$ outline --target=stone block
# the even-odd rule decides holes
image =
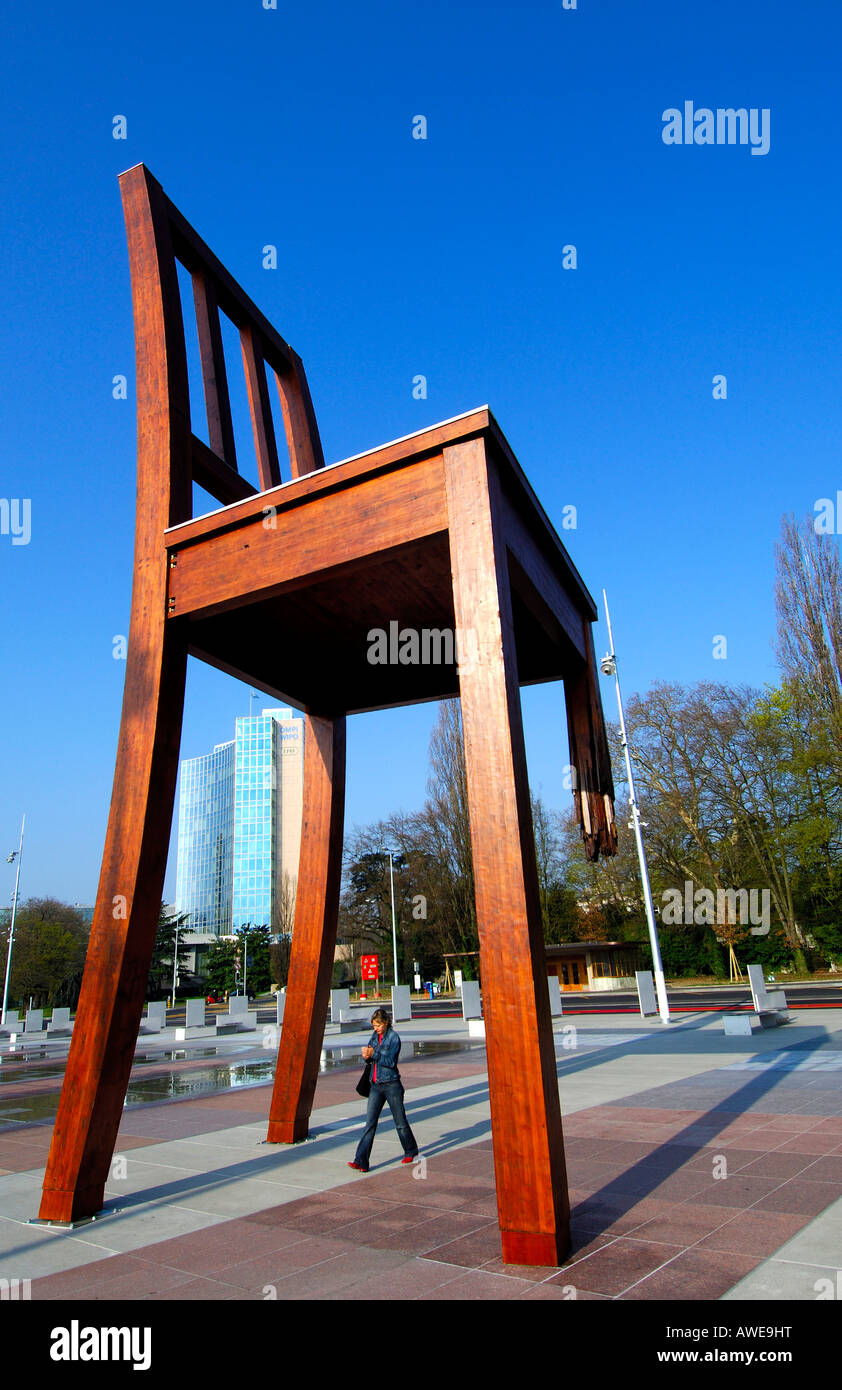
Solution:
[[[460,987],[462,1004],[462,1015],[465,1020],[474,1018],[481,1019],[482,1013],[480,987],[479,982],[463,980]]]

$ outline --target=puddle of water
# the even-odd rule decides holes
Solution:
[[[276,1056],[247,1061],[173,1071],[157,1076],[131,1078],[123,1108],[134,1108],[167,1099],[185,1099],[201,1095],[219,1094],[229,1090],[267,1084],[274,1079]],[[27,1097],[16,1096],[6,1104],[0,1101],[0,1122],[23,1124],[55,1117],[59,1092],[48,1092]],[[406,1042],[401,1052],[404,1057],[430,1056],[481,1049],[485,1044],[439,1041]],[[360,1048],[347,1046],[323,1048],[320,1060],[320,1073],[360,1062]],[[188,1050],[179,1049],[136,1056],[135,1064],[199,1059],[218,1055],[219,1048]],[[64,1070],[51,1068],[28,1073],[34,1077],[61,1076]],[[17,1080],[24,1074],[23,1068],[15,1068]],[[12,1073],[5,1073],[5,1080],[12,1080]]]
[[[47,1080],[64,1076],[65,1064],[64,1059],[53,1066],[39,1066],[33,1069],[24,1064],[36,1057],[52,1056],[56,1055],[42,1052],[23,1055],[12,1053],[0,1058],[0,1063],[6,1063],[0,1067],[0,1088],[3,1083],[17,1083],[30,1077],[36,1080]],[[196,1060],[218,1055],[220,1050],[215,1047],[200,1049],[181,1049],[165,1050],[152,1053],[135,1053],[133,1067],[161,1063],[169,1061]],[[229,1055],[251,1050],[247,1045],[239,1048],[228,1048],[225,1055]]]

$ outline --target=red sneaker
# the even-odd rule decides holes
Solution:
[[[404,1156],[401,1161],[402,1164],[410,1164],[415,1162],[418,1156],[417,1154],[413,1156]]]
[[[347,1166],[358,1171],[365,1173],[369,1171],[367,1167],[362,1166],[353,1161],[349,1161]]]

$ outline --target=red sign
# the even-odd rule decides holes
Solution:
[[[375,953],[374,955],[363,955],[361,958],[361,978],[364,980],[377,980],[379,976],[378,965],[378,957]]]

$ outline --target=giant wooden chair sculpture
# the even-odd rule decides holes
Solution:
[[[302,364],[140,165],[120,177],[129,244],[136,336],[138,413],[138,482],[133,600],[123,710],[108,830],[83,986],[45,1178],[40,1219],[69,1224],[101,1210],[137,1036],[162,893],[177,773],[187,654],[192,654],[306,711],[304,819],[290,978],[268,1130],[269,1141],[289,1144],[306,1137],[315,1089],[337,927],[344,801],[345,714],[459,694],[461,698],[484,996],[495,1169],[504,1257],[509,1262],[556,1265],[568,1251],[568,1198],[518,684],[564,679],[578,809],[588,856],[615,851],[611,773],[596,679],[591,628],[596,609],[488,409],[482,408],[326,469]],[[396,620],[406,629],[455,629],[469,658],[464,664],[371,664],[367,634]],[[239,329],[259,471],[260,492],[238,473],[219,311]],[[210,447],[192,433],[177,259],[192,276]],[[265,366],[277,382],[292,476],[282,483]],[[192,479],[224,505],[192,520]]]

